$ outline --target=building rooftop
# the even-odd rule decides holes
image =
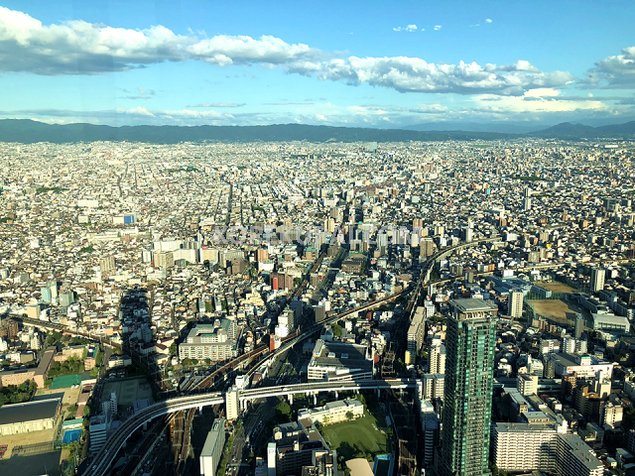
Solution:
[[[451,305],[453,305],[458,311],[463,312],[486,311],[491,311],[498,310],[496,305],[488,301],[482,299],[468,298],[466,299],[455,299],[450,301]]]
[[[58,397],[49,399],[13,404],[8,404],[0,407],[0,425],[9,424],[18,422],[31,421],[49,418],[54,418],[61,403],[61,399]]]
[[[316,344],[311,361],[311,364],[319,366],[355,368],[360,368],[372,370],[372,362],[366,358],[366,347],[361,345],[342,343],[326,342],[319,339]]]
[[[225,422],[225,418],[220,418],[215,420],[207,436],[200,454],[203,455],[211,455],[215,444],[218,437],[217,435],[221,434],[224,442]]]

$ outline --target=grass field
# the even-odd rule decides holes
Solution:
[[[560,300],[553,299],[551,300],[530,300],[528,302],[533,308],[536,315],[544,316],[546,318],[560,324],[570,324],[567,315],[573,312],[566,303]]]
[[[356,457],[365,457],[370,454],[385,453],[389,451],[389,439],[385,432],[385,423],[379,421],[372,415],[367,413],[364,417],[348,422],[327,425],[322,428],[322,433],[331,448],[337,450],[338,454],[343,456],[345,460]]]
[[[577,291],[570,286],[566,284],[557,281],[547,282],[543,281],[534,283],[539,287],[557,293],[569,294]]]

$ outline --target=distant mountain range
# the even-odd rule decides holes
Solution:
[[[529,135],[540,137],[567,138],[618,138],[635,139],[635,121],[626,122],[626,123],[593,127],[575,123],[565,122],[556,125],[530,134]]]
[[[80,123],[63,125],[51,124],[25,119],[0,119],[0,141],[26,143],[43,142],[64,143],[100,141],[123,141],[168,144],[203,141],[224,142],[283,141],[327,142],[331,141],[346,142],[365,141],[369,142],[467,140],[491,140],[530,137],[570,139],[591,139],[612,138],[635,139],[635,121],[614,125],[594,127],[570,123],[562,123],[549,128],[526,134],[518,134],[477,131],[426,131],[399,129],[383,129],[321,126],[294,124],[251,126],[123,126],[117,127]]]

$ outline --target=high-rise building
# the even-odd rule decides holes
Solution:
[[[107,256],[100,259],[100,270],[103,276],[108,276],[116,271],[116,262],[114,256]]]
[[[437,338],[432,340],[429,353],[429,373],[436,374],[444,374],[446,367],[446,347],[442,344],[440,339]]]
[[[515,318],[521,318],[523,311],[523,303],[524,295],[522,291],[517,290],[509,292],[508,303],[508,313],[510,317]]]
[[[524,211],[528,211],[531,210],[532,202],[532,200],[530,196],[526,196],[523,200],[523,209]]]
[[[199,458],[200,464],[200,473],[204,476],[215,476],[219,465],[226,439],[225,428],[225,418],[217,418],[214,422],[212,427],[207,436]]]
[[[591,289],[593,292],[597,292],[601,291],[604,287],[605,279],[605,269],[601,268],[594,268],[591,273]]]
[[[434,450],[437,443],[439,430],[439,420],[431,401],[427,400],[423,400],[421,403],[421,417],[420,415],[421,428],[423,436],[423,464],[427,467],[433,462]]]
[[[441,457],[438,463],[440,475],[468,475],[472,476],[489,474],[488,469],[493,381],[493,372],[497,307],[487,301],[476,299],[458,299],[450,301],[451,314],[448,319],[445,345],[446,349],[446,366],[444,396],[443,429],[441,443]]]
[[[226,419],[229,421],[233,421],[237,419],[240,414],[240,406],[238,389],[234,386],[226,392],[225,397],[225,405]]]
[[[580,339],[585,330],[585,319],[583,315],[579,313],[576,313],[575,324],[575,334],[574,334],[576,339]]]
[[[420,350],[423,343],[425,331],[425,326],[426,308],[422,306],[415,307],[414,315],[410,324],[407,334],[407,349],[413,359],[413,360]]]

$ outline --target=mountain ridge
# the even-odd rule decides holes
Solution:
[[[0,142],[30,143],[41,142],[65,143],[101,141],[121,141],[172,144],[183,142],[253,142],[264,141],[355,142],[359,141],[376,142],[465,140],[494,140],[533,137],[571,139],[616,138],[635,139],[635,121],[612,125],[595,127],[566,122],[526,134],[478,131],[451,130],[447,131],[431,130],[426,131],[402,129],[385,129],[297,124],[279,124],[248,126],[221,126],[205,125],[193,126],[157,125],[114,126],[85,123],[59,124],[50,124],[29,119],[0,119]]]

